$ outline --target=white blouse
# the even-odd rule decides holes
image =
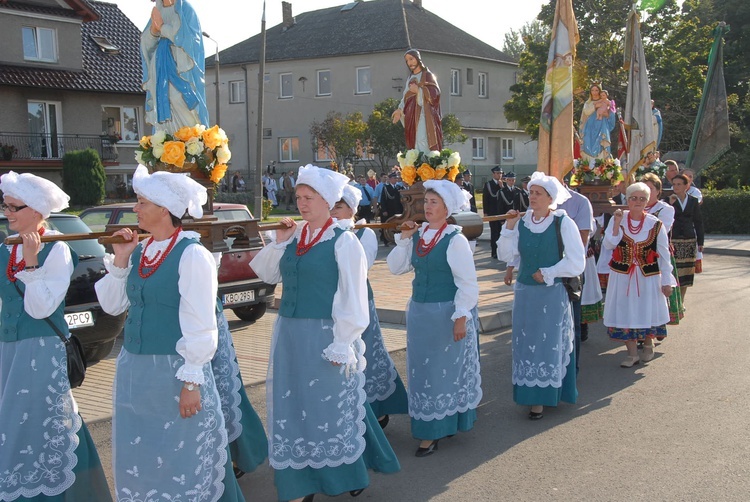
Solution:
[[[659,199],[654,206],[647,212],[657,217],[663,224],[667,233],[671,231],[674,221],[675,210],[674,207]]]
[[[498,257],[501,261],[505,261],[509,266],[518,267],[520,263],[520,254],[518,250],[518,244],[519,236],[518,225],[523,225],[532,233],[539,234],[548,229],[550,225],[554,223],[556,216],[563,216],[560,228],[564,250],[562,259],[552,266],[540,269],[546,285],[553,286],[555,278],[562,277],[573,277],[583,273],[585,266],[585,252],[578,228],[574,221],[568,217],[565,211],[561,209],[551,211],[548,217],[540,223],[532,223],[533,211],[530,207],[525,214],[512,230],[507,228],[507,224],[503,226],[498,243]]]
[[[378,245],[378,240],[374,231],[369,228],[365,228],[360,241],[364,249],[367,262],[367,266],[368,270],[372,268],[377,257]],[[361,219],[355,223],[352,223],[351,220],[337,220],[339,224],[342,228],[352,229],[356,236],[360,230],[352,228],[356,225],[365,224],[367,220]]]
[[[24,311],[34,319],[43,319],[50,316],[64,300],[68,289],[74,268],[70,248],[63,242],[41,243],[40,251],[46,246],[52,246],[43,266],[35,270],[18,272],[15,277],[25,285],[24,300]],[[17,246],[16,257],[17,262],[23,260],[23,244]],[[45,235],[60,235],[58,231],[46,229]],[[10,254],[13,250],[13,245],[7,245]],[[2,298],[0,298],[0,310],[2,307]]]
[[[323,351],[323,357],[329,361],[344,364],[356,364],[357,357],[352,346],[355,341],[359,339],[369,324],[369,311],[366,282],[367,278],[367,261],[363,247],[353,232],[346,231],[336,240],[334,251],[339,275],[337,291],[334,295],[332,308],[333,330],[333,342]],[[283,281],[279,265],[287,246],[296,238],[300,240],[302,231],[308,224],[299,224],[294,234],[285,242],[276,242],[276,232],[269,232],[270,242],[250,261],[250,266],[261,280],[269,284],[277,284]],[[325,231],[319,242],[324,242],[334,237],[336,228],[345,230],[349,227],[334,219],[334,224]],[[307,236],[308,242],[312,241],[322,229],[316,229]]]
[[[471,311],[478,303],[479,289],[477,275],[471,248],[467,239],[461,232],[462,227],[449,224],[440,237],[438,242],[454,231],[460,232],[449,241],[447,249],[447,260],[452,272],[454,282],[458,289],[454,297],[455,311],[451,317],[452,321],[464,317],[471,317]],[[413,271],[411,262],[413,246],[413,238],[402,239],[400,232],[395,237],[396,247],[387,255],[387,263],[391,272],[396,275],[400,275]],[[429,228],[429,223],[424,222],[418,231],[420,236],[428,243],[434,237],[438,230]]]
[[[218,338],[216,319],[216,304],[218,285],[215,258],[204,246],[191,245],[182,253],[178,269],[179,276],[178,287],[180,297],[179,310],[179,319],[182,336],[176,344],[176,352],[186,361],[177,371],[175,376],[180,380],[200,384],[204,384],[203,366],[212,359],[217,348]],[[117,315],[127,310],[130,305],[126,292],[127,278],[133,266],[129,259],[127,268],[121,268],[114,265],[114,255],[106,255],[104,261],[108,274],[96,283],[95,287],[99,301],[103,309],[112,315]],[[164,252],[169,244],[168,240],[154,241],[147,250],[146,258],[151,259],[160,251]],[[194,232],[184,231],[178,235],[178,242],[185,238],[200,239],[200,235]],[[139,243],[145,249],[146,243],[153,239]]]

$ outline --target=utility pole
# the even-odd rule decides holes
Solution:
[[[213,42],[214,42],[215,46],[215,87],[216,101],[215,105],[216,109],[215,120],[215,124],[221,127],[220,106],[220,68],[219,47],[218,42],[214,39],[207,33],[203,30],[202,35]]]
[[[258,218],[262,218],[263,197],[263,182],[262,173],[263,157],[262,153],[263,129],[264,86],[265,62],[266,45],[265,10],[266,4],[264,0],[263,5],[263,11],[261,25],[261,47],[259,61],[258,90],[258,98],[256,148],[255,183],[256,191],[254,199],[254,216]]]

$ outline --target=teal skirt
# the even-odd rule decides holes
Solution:
[[[575,350],[570,355],[570,361],[566,368],[566,373],[563,379],[561,387],[555,388],[550,385],[546,387],[533,386],[533,387],[513,385],[513,398],[516,404],[534,406],[534,405],[553,406],[557,406],[560,401],[569,402],[567,403],[576,404],[578,393],[576,384],[575,357]]]

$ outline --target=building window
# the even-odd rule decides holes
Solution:
[[[477,83],[478,97],[483,98],[488,98],[487,89],[487,73],[479,72],[477,76]]]
[[[64,153],[64,146],[58,135],[62,133],[62,123],[61,102],[28,101],[27,105],[28,127],[32,137],[29,141],[29,149],[32,157],[45,158],[61,158]]]
[[[229,100],[230,104],[235,103],[245,103],[245,82],[241,80],[239,81],[229,81]]]
[[[460,87],[461,85],[460,74],[460,70],[456,69],[451,69],[451,83],[450,94],[456,96],[460,95],[461,91]]]
[[[486,159],[485,144],[485,138],[472,138],[472,159]]]
[[[472,68],[467,68],[466,71],[466,75],[467,85],[473,85],[474,76],[474,72]]]
[[[356,69],[357,86],[356,90],[356,94],[369,94],[372,90],[371,86],[370,71],[370,67],[362,67]]]
[[[117,138],[117,141],[130,142],[138,142],[141,137],[140,124],[138,108],[131,107],[106,106],[102,108],[102,134],[113,138]]]
[[[514,159],[514,150],[513,139],[503,138],[501,142],[502,155],[502,159]]]
[[[279,157],[281,162],[290,162],[299,160],[299,138],[297,137],[279,138]]]
[[[331,70],[318,70],[317,73],[317,96],[331,96]]]
[[[284,73],[279,75],[280,81],[280,86],[279,97],[283,99],[288,99],[293,97],[293,73]]]
[[[318,147],[315,153],[315,161],[330,161],[335,159],[335,151],[333,147],[330,147],[319,141],[318,142]]]
[[[57,62],[56,33],[54,29],[35,27],[22,27],[23,48],[24,52],[24,59],[28,60],[50,62]]]

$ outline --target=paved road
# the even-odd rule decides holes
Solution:
[[[711,255],[687,296],[687,317],[658,348],[654,361],[628,370],[618,367],[624,349],[608,340],[601,324],[592,327],[590,339],[583,345],[578,404],[547,410],[543,420],[534,423],[525,418],[527,409],[514,405],[509,377],[510,342],[507,330],[482,335],[482,371],[484,396],[475,430],[441,442],[439,451],[429,458],[414,458],[416,441],[410,437],[407,417],[393,417],[386,432],[403,465],[400,474],[372,476],[371,485],[357,500],[399,502],[403,501],[608,500],[747,500],[750,492],[750,406],[748,402],[750,347],[747,338],[750,310],[747,306],[750,271],[747,258]],[[247,501],[276,501],[272,471],[266,466],[240,479]],[[107,467],[109,463],[109,421],[101,421],[90,428]],[[261,416],[265,415],[263,384],[249,388],[251,400]],[[396,351],[393,356],[404,375],[404,352]],[[350,500],[348,493],[335,499]],[[330,500],[318,495],[315,500]]]

